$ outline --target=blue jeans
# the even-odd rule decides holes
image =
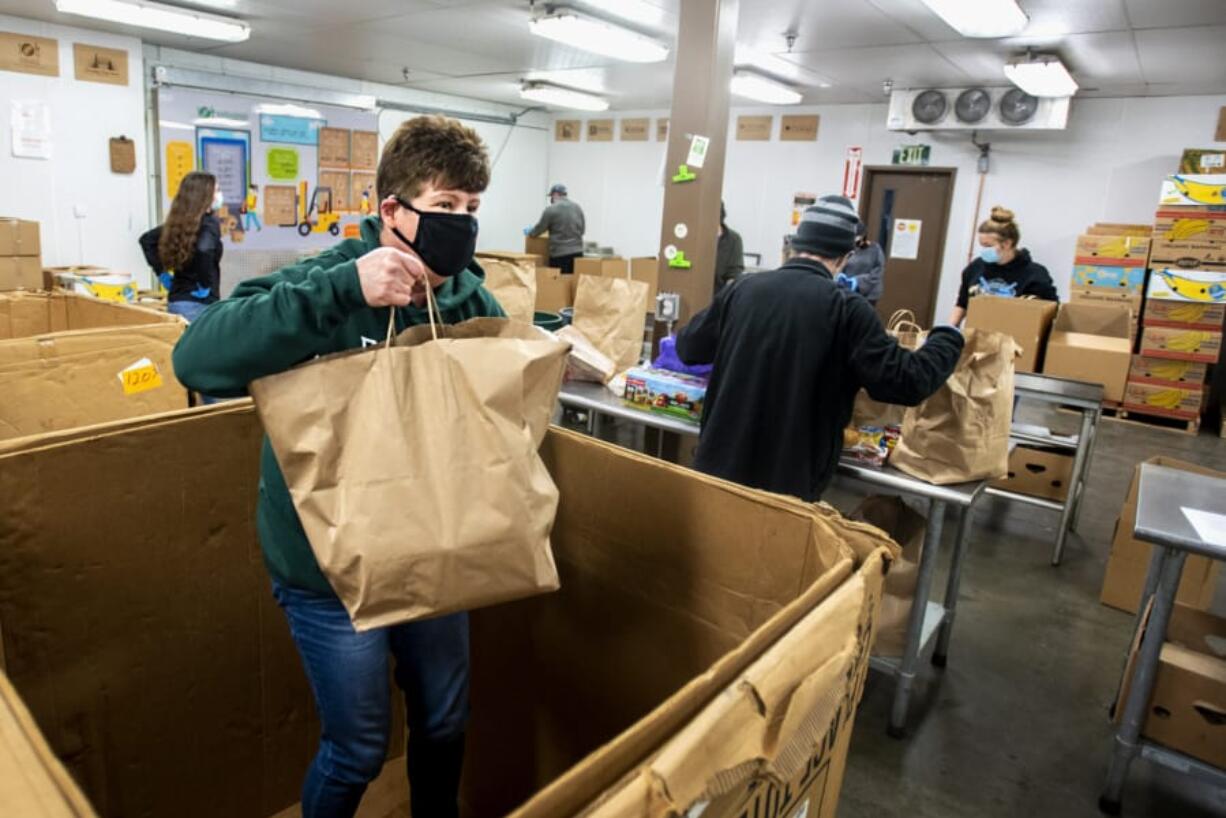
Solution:
[[[201,314],[206,310],[209,305],[199,302],[185,299],[168,301],[167,308],[168,313],[181,316],[190,323],[198,319]]]
[[[262,225],[256,212],[252,210],[248,210],[244,215],[244,231],[250,231],[253,223],[254,223],[256,230],[262,230]]]
[[[388,653],[395,658],[394,676],[405,697],[409,730],[408,765],[412,814],[432,818],[458,817],[458,790],[463,758],[464,735],[469,715],[469,636],[466,612],[357,633],[345,609],[338,599],[284,586],[274,580],[272,593],[285,613],[311,685],[322,727],[319,749],[307,773],[302,792],[303,818],[349,818],[356,810],[369,782],[379,775],[385,762],[391,727],[391,704],[388,673]]]

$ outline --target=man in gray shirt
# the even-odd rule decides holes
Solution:
[[[549,266],[559,268],[563,274],[573,274],[574,260],[582,255],[585,220],[583,212],[579,205],[569,200],[566,185],[556,184],[549,191],[550,205],[544,210],[538,223],[526,231],[527,235],[536,237],[548,232],[549,248]]]

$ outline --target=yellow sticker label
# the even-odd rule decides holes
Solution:
[[[161,387],[163,383],[162,378],[155,365],[151,363],[146,365],[124,370],[120,375],[125,395],[134,395]]]

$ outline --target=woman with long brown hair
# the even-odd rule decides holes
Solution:
[[[222,206],[222,198],[214,176],[210,173],[195,171],[185,176],[173,201],[166,222],[141,236],[140,243],[148,263],[169,291],[168,311],[192,321],[220,297],[220,263],[223,253],[220,225],[216,212]]]

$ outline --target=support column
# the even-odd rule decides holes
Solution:
[[[665,175],[665,195],[659,248],[660,291],[681,294],[680,326],[711,302],[712,296],[729,112],[730,81],[732,76],[739,0],[681,0],[675,71],[669,127]],[[709,141],[701,168],[688,168],[695,178],[691,181],[673,182],[681,165],[686,164],[694,135],[706,137]],[[663,251],[670,246],[677,248],[691,265],[687,268],[671,267]],[[676,226],[685,225],[685,238],[676,236]]]

